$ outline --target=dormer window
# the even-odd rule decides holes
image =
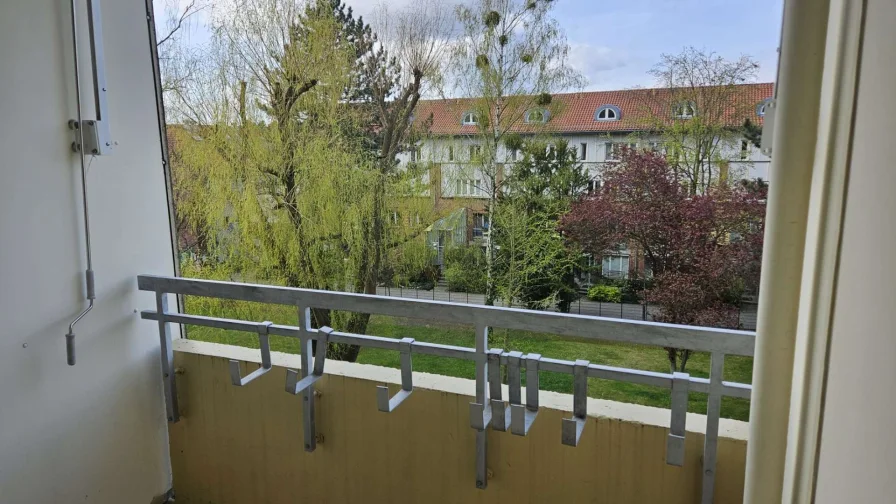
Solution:
[[[604,105],[599,107],[595,114],[595,121],[616,121],[621,119],[621,110],[617,107],[613,105]]]
[[[771,98],[769,98],[764,100],[757,105],[756,112],[759,117],[763,117],[765,114],[767,105],[771,102]]]
[[[689,119],[696,115],[696,107],[694,102],[688,101],[680,102],[673,107],[673,117],[680,119]]]
[[[462,125],[479,125],[478,115],[474,112],[470,111],[464,113],[462,117]]]
[[[549,114],[546,110],[540,109],[534,109],[526,112],[524,119],[526,123],[544,123],[548,121]]]

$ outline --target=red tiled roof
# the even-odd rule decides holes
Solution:
[[[683,92],[667,88],[567,93],[553,95],[550,109],[555,110],[545,128],[549,131],[557,133],[592,132],[629,132],[655,129],[660,118],[667,123],[672,121],[672,105]],[[432,116],[432,122],[428,132],[437,135],[453,135],[476,134],[477,126],[461,124],[461,116],[475,105],[474,99],[462,99],[420,100],[415,116],[415,121],[426,121]],[[730,126],[740,126],[746,118],[761,125],[762,119],[757,113],[757,105],[773,96],[774,83],[738,84],[731,96],[732,105],[728,111],[726,120]],[[595,116],[598,109],[605,105],[613,105],[621,110],[621,119],[614,121],[596,121]],[[520,132],[532,131],[532,127],[520,120],[514,129]]]

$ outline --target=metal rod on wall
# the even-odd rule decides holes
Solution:
[[[78,139],[77,146],[80,162],[83,212],[84,222],[87,268],[85,272],[87,307],[76,316],[74,320],[70,323],[68,332],[65,336],[66,340],[67,363],[71,366],[75,365],[74,326],[93,308],[95,299],[95,291],[94,274],[92,266],[92,251],[90,233],[86,171],[84,148],[84,137],[82,117],[82,107],[80,81],[80,64],[78,52],[77,9],[77,0],[71,0],[71,18],[76,104],[76,112],[77,120],[68,122],[75,131]]]

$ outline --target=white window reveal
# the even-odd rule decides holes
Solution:
[[[479,125],[478,116],[475,112],[469,111],[463,114],[462,119],[462,125]]]

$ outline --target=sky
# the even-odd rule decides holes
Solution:
[[[586,90],[613,90],[656,86],[656,81],[647,73],[659,60],[662,53],[677,53],[687,46],[715,51],[725,58],[734,59],[746,54],[760,63],[757,82],[773,82],[776,72],[783,0],[556,0],[553,15],[565,33],[570,47],[570,63],[587,78]],[[359,14],[368,16],[382,0],[345,0]],[[208,38],[207,29],[203,26],[204,16],[200,15],[192,22],[190,40],[199,43]],[[164,23],[163,6],[179,0],[154,0],[157,23]],[[389,9],[398,9],[411,0],[388,0]],[[164,26],[159,26],[159,33],[165,33]]]

